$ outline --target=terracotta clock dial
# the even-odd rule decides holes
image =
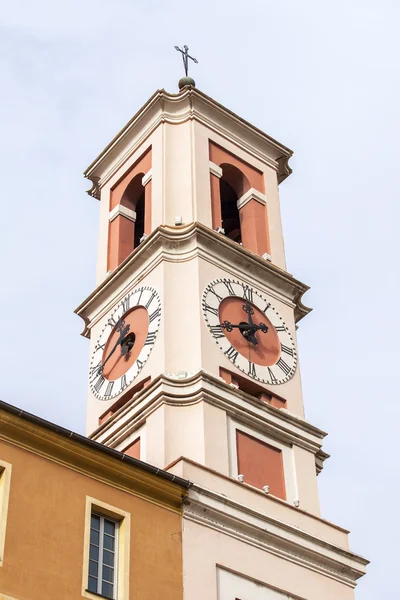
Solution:
[[[204,316],[210,333],[225,355],[236,367],[247,375],[264,383],[271,384],[282,384],[289,380],[296,370],[297,358],[294,342],[289,330],[276,310],[269,301],[256,291],[248,286],[237,281],[226,279],[219,279],[210,283],[204,291],[202,304]]]
[[[150,354],[156,339],[160,323],[161,309],[160,300],[156,291],[150,287],[141,287],[129,293],[115,308],[109,316],[105,325],[95,345],[89,372],[89,381],[92,392],[99,400],[109,400],[123,392],[138,375],[142,369]]]

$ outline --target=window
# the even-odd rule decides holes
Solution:
[[[82,596],[94,600],[100,595],[111,600],[129,600],[130,555],[130,513],[124,511],[99,500],[90,497],[86,497],[85,523],[82,580]]]
[[[237,450],[238,472],[244,475],[244,481],[249,484],[261,489],[265,486],[269,486],[270,493],[282,499],[286,499],[282,452],[279,448],[274,447],[259,440],[238,430],[236,431],[237,442]]]
[[[296,476],[295,458],[292,445],[284,443],[278,439],[270,437],[267,432],[262,433],[244,424],[229,418],[228,422],[230,474],[235,480],[240,475],[244,475],[244,482],[262,490],[265,486],[269,486],[271,495],[278,497],[292,503],[298,499],[298,492]]]
[[[11,474],[11,464],[5,462],[0,460],[0,566],[3,566],[6,529],[7,523],[8,509]]]
[[[116,576],[117,560],[118,538],[118,522],[92,512],[91,518],[88,581],[88,590],[106,597],[112,599],[116,598],[116,586],[117,580]]]

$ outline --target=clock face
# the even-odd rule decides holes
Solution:
[[[266,384],[281,384],[287,382],[293,375],[296,369],[297,361],[295,346],[291,333],[276,310],[268,300],[255,290],[248,286],[237,281],[226,279],[219,279],[210,283],[204,290],[202,304],[203,312],[209,331],[224,354],[237,368],[250,377]]]
[[[89,369],[89,381],[92,392],[100,400],[110,400],[124,391],[140,373],[152,350],[156,339],[160,324],[161,308],[159,296],[153,288],[146,286],[131,291],[114,309],[110,314],[104,327],[95,345]]]

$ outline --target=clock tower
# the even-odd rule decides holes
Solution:
[[[316,478],[327,456],[321,447],[325,433],[304,419],[296,330],[298,322],[311,311],[301,301],[307,286],[286,270],[278,187],[291,172],[288,162],[292,151],[189,84],[177,94],[157,91],[84,172],[93,184],[89,194],[99,200],[100,220],[96,290],[75,310],[85,321],[84,334],[90,341],[87,435],[93,439],[193,482],[184,514],[183,560],[184,598],[222,600],[287,600],[351,600],[356,581],[364,572],[367,561],[349,551],[346,531],[321,519]]]

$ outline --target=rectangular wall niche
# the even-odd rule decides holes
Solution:
[[[282,451],[238,430],[237,429],[236,434],[238,473],[244,475],[244,482],[261,489],[267,485],[273,495],[286,500],[286,495]]]
[[[256,582],[221,568],[217,568],[218,600],[294,600],[292,597],[287,595],[287,593],[278,591],[266,586],[259,582]]]

